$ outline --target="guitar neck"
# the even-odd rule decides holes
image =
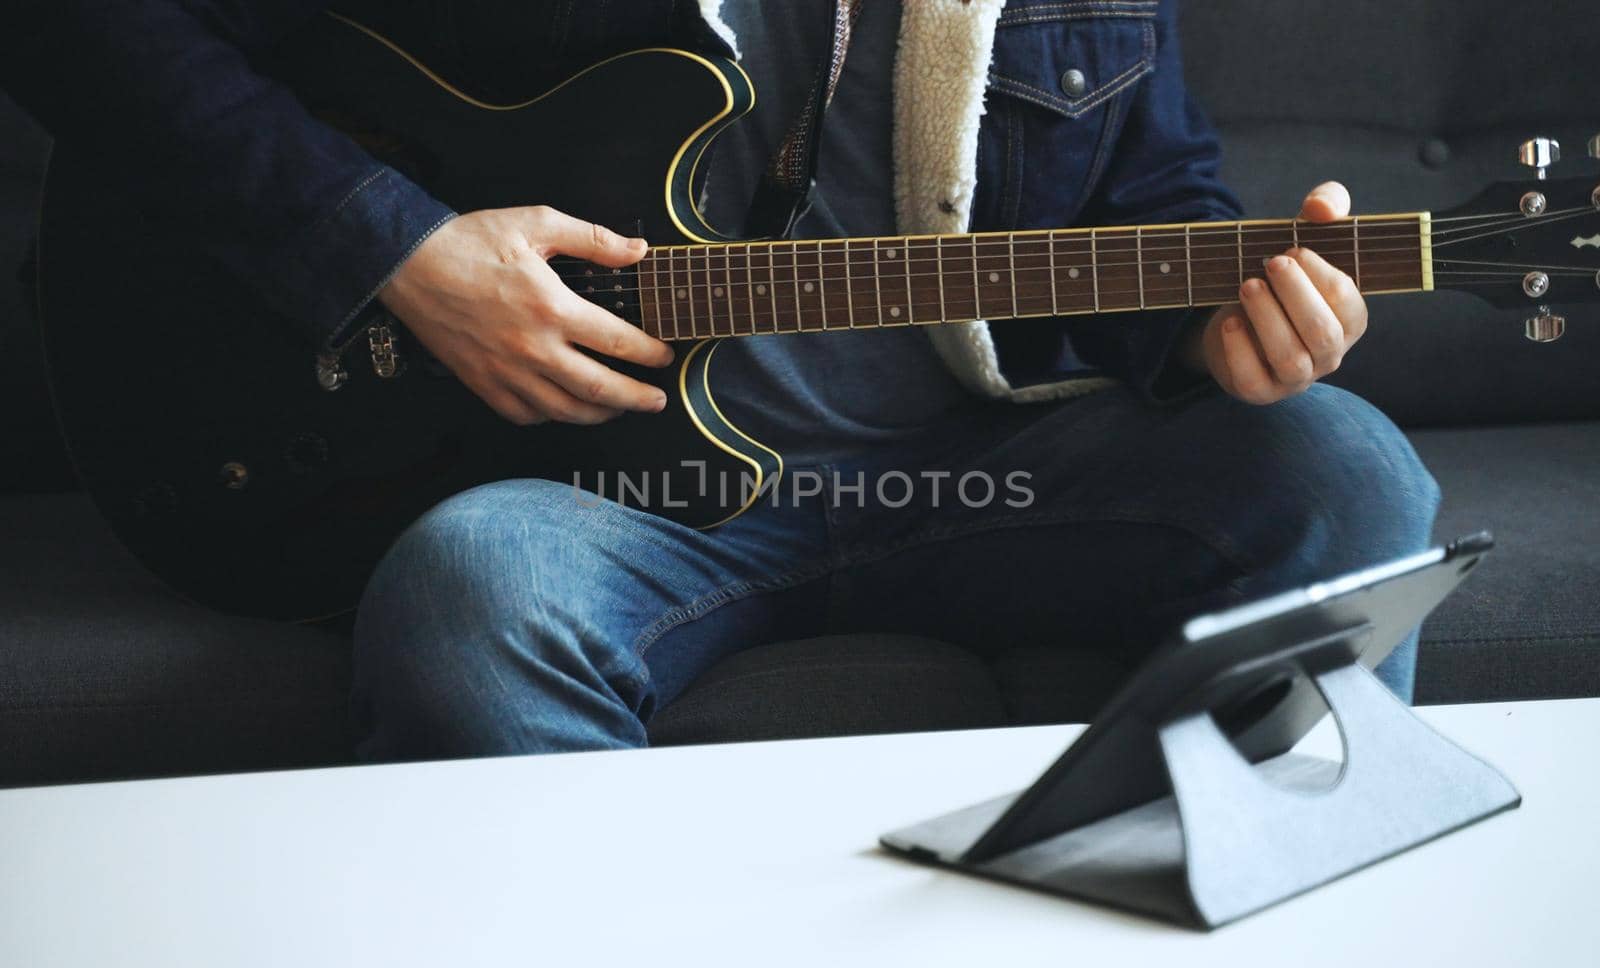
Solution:
[[[1433,286],[1429,214],[1362,216],[1319,225],[1295,219],[1124,227],[655,247],[636,267],[638,318],[646,331],[667,340],[884,327],[1216,305],[1232,302],[1245,278],[1263,276],[1265,260],[1297,245],[1308,247],[1346,273],[1368,294],[1430,290]]]

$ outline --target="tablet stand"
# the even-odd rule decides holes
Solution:
[[[1151,738],[1165,767],[1170,795],[980,861],[971,859],[970,848],[1017,797],[1002,797],[884,839],[890,847],[962,870],[1116,906],[1196,928],[1211,929],[1519,804],[1521,796],[1498,771],[1433,731],[1356,661],[1309,675],[1329,706],[1345,744],[1344,764],[1289,752],[1253,765],[1240,754],[1209,711],[1189,712],[1157,726]],[[1056,779],[1063,786],[1117,784],[1118,775],[1102,770],[1079,770]]]

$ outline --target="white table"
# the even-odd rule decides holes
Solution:
[[[901,861],[874,848],[880,832],[1028,784],[1079,727],[1001,730],[258,774],[0,792],[0,965],[30,968],[393,966],[674,964],[1219,966],[1600,965],[1600,790],[1593,747],[1600,736],[1600,700],[1426,708],[1424,717],[1507,772],[1525,795],[1524,806],[1208,935]],[[1337,740],[1326,724],[1308,743],[1326,753]]]

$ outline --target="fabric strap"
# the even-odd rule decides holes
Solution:
[[[824,114],[832,99],[842,72],[853,28],[865,4],[865,0],[836,0],[834,5],[833,34],[828,53],[819,63],[817,81],[798,116],[776,151],[760,183],[747,220],[746,233],[757,237],[787,238],[808,209],[818,160]]]

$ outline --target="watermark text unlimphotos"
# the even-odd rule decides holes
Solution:
[[[583,507],[594,507],[606,500],[654,512],[681,508],[711,500],[724,507],[741,507],[765,500],[775,507],[792,506],[819,497],[837,507],[865,508],[869,501],[895,510],[915,503],[935,508],[954,503],[975,510],[999,504],[1015,510],[1032,506],[1035,495],[1029,484],[1032,474],[1018,469],[999,477],[978,469],[958,474],[944,470],[856,472],[802,468],[759,480],[750,472],[712,471],[705,461],[682,461],[677,469],[633,472],[601,472],[588,481],[575,474],[572,483],[574,497]]]

